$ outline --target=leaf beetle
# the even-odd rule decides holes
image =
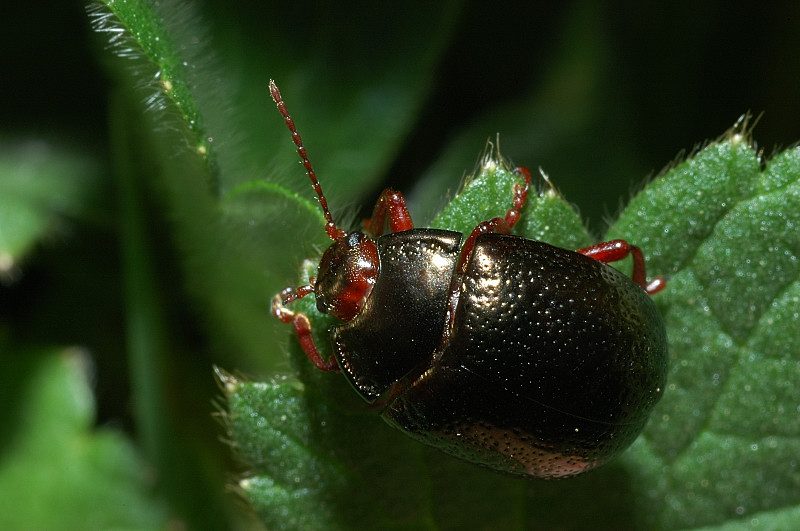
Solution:
[[[386,188],[362,231],[345,232],[335,224],[303,143],[274,80],[269,90],[288,128],[326,219],[325,231],[333,241],[320,260],[317,276],[307,285],[283,290],[272,301],[272,314],[283,322],[292,324],[304,352],[319,370],[343,372],[355,390],[389,423],[414,438],[454,456],[507,474],[548,479],[570,477],[595,469],[621,453],[637,438],[664,389],[667,369],[667,341],[661,317],[650,297],[666,285],[661,276],[647,282],[642,250],[620,239],[573,251],[510,234],[527,200],[531,176],[526,168],[515,169],[524,184],[514,185],[507,214],[479,223],[467,237],[456,231],[414,227],[402,194]],[[314,293],[317,309],[342,321],[329,331],[334,353],[325,360],[315,345],[308,317],[287,307],[291,302]],[[634,259],[631,278],[606,264],[630,256]]]

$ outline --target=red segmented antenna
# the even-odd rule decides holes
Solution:
[[[282,98],[278,88],[273,79],[269,81],[269,86],[270,92],[274,101],[286,124],[291,133],[292,139],[297,147],[297,151],[301,159],[308,176],[316,193],[325,218],[327,222],[325,229],[329,237],[334,240],[345,236],[345,232],[337,227],[328,208],[327,201],[323,193],[319,182],[308,158],[300,136]]]

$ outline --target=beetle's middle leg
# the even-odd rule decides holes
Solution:
[[[504,217],[496,217],[478,224],[464,241],[451,283],[447,309],[448,321],[444,334],[446,338],[451,330],[460,291],[461,280],[466,271],[477,237],[483,234],[510,234],[512,228],[520,218],[520,212],[526,202],[531,180],[528,168],[520,167],[514,171],[523,178],[523,185],[518,184],[514,185],[514,196],[511,207]]]
[[[456,268],[456,276],[460,277],[466,270],[468,261],[474,247],[475,239],[482,234],[494,233],[501,234],[510,234],[513,227],[520,218],[520,212],[526,203],[531,181],[530,171],[524,167],[518,167],[514,171],[523,178],[523,185],[515,184],[514,189],[514,195],[511,208],[507,212],[505,217],[496,217],[478,224],[469,235],[462,246],[461,253]]]

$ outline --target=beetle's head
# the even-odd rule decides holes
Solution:
[[[325,251],[320,262],[317,279],[313,286],[318,310],[346,321],[353,319],[361,310],[369,296],[379,271],[379,261],[376,243],[363,233],[358,231],[347,234],[335,224],[320,184],[311,165],[299,134],[274,81],[270,80],[270,92],[291,134],[304,168],[318,197],[319,203],[326,221],[325,228],[327,235],[333,240],[333,244]]]
[[[350,320],[360,312],[368,298],[379,272],[379,257],[376,243],[362,232],[356,231],[334,240],[333,244],[325,251],[320,262],[315,288],[316,305],[319,310],[346,321]]]

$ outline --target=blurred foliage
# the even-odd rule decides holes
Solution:
[[[0,344],[3,365],[3,421],[0,436],[0,489],[28,491],[25,497],[0,496],[0,527],[80,527],[148,528],[183,523],[191,529],[245,528],[256,524],[229,489],[243,469],[220,439],[225,433],[211,415],[222,395],[211,373],[214,364],[261,379],[290,372],[287,330],[268,316],[271,295],[296,280],[302,258],[313,257],[327,242],[305,178],[266,88],[270,77],[278,81],[336,214],[343,223],[364,215],[385,185],[406,192],[417,224],[428,223],[471,171],[489,138],[516,164],[543,168],[599,238],[631,194],[683,151],[726,130],[746,111],[764,114],[754,134],[766,154],[760,161],[747,146],[750,178],[775,148],[799,139],[800,7],[792,1],[772,4],[768,11],[743,3],[673,3],[666,7],[623,3],[608,8],[596,1],[532,4],[455,1],[406,5],[401,12],[368,1],[343,5],[325,3],[116,1],[109,5],[58,2],[43,10],[25,2],[6,6],[0,27],[5,82],[0,85]],[[677,273],[662,305],[669,325],[682,332],[671,343],[674,370],[663,408],[670,408],[612,472],[535,489],[530,509],[544,512],[565,496],[579,521],[597,526],[627,523],[630,489],[687,517],[656,515],[648,523],[668,528],[722,524],[742,526],[796,513],[797,490],[765,480],[798,463],[784,454],[797,420],[796,345],[770,341],[774,331],[796,328],[796,227],[786,225],[786,201],[796,186],[794,151],[787,151],[750,181],[749,195],[730,196],[712,217],[705,209],[710,199],[687,196],[687,184],[661,179],[634,203],[614,227],[613,236],[637,236],[656,272]],[[657,485],[646,485],[645,453],[694,455],[711,465],[720,444],[753,473],[712,489],[696,476],[667,476]],[[577,510],[611,479],[621,482],[619,502],[599,516]],[[682,356],[689,341],[705,341],[709,360]],[[695,408],[693,386],[705,389],[717,408]],[[458,469],[489,489],[506,479]],[[715,315],[672,313],[673,299]],[[444,504],[436,520],[459,522],[457,505]],[[755,444],[743,435],[771,431],[775,435]],[[675,165],[686,178],[710,174]],[[777,272],[774,283],[757,281],[764,270]],[[676,461],[689,475],[698,461]],[[662,210],[661,222],[639,213]],[[702,437],[708,427],[726,439]],[[738,296],[758,283],[751,299]],[[475,527],[494,524],[489,513]],[[57,518],[67,505],[73,519]]]

